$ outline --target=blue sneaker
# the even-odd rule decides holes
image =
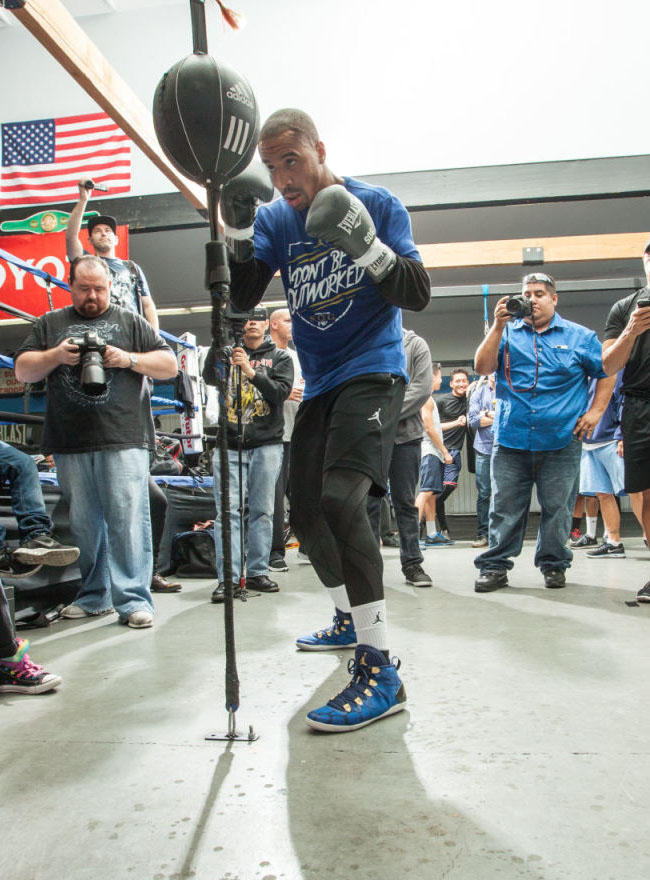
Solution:
[[[398,673],[400,661],[387,663],[384,654],[380,651],[367,645],[357,645],[355,659],[348,662],[348,671],[353,675],[350,684],[324,706],[309,713],[306,718],[308,725],[315,729],[333,733],[350,731],[358,729],[384,717],[403,710],[406,706],[406,693]]]
[[[295,645],[301,650],[308,651],[336,650],[356,647],[357,643],[356,631],[350,614],[336,609],[332,624],[329,628],[317,631],[309,635],[298,638]]]
[[[427,536],[423,542],[420,542],[420,546],[426,548],[450,546],[454,544],[454,540],[445,536],[443,533],[439,532],[432,537]]]

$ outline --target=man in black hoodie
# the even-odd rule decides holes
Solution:
[[[230,486],[232,569],[235,598],[242,592],[238,584],[243,564],[240,555],[240,520],[236,513],[239,507],[239,468],[237,398],[237,384],[241,375],[241,417],[242,433],[241,444],[243,496],[249,510],[246,563],[246,587],[259,592],[278,592],[278,584],[268,578],[268,564],[272,538],[275,486],[282,460],[283,448],[282,440],[284,424],[283,404],[291,391],[293,380],[293,363],[286,351],[279,349],[266,333],[269,325],[268,320],[249,320],[244,327],[242,343],[231,350],[226,408]],[[214,532],[219,582],[212,595],[212,603],[224,602],[223,562],[221,532],[220,472],[218,454],[215,449],[214,468],[214,490],[217,510]]]

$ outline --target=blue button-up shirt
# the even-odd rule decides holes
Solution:
[[[491,455],[493,444],[493,425],[480,427],[481,412],[494,411],[495,407],[495,391],[486,383],[474,391],[470,398],[468,414],[468,422],[471,427],[476,429],[474,441],[474,450],[486,455]]]
[[[535,451],[562,449],[571,442],[575,425],[578,419],[587,409],[587,393],[589,377],[602,378],[606,376],[602,367],[602,347],[596,333],[583,326],[564,319],[556,312],[547,328],[541,333],[535,333],[530,325],[520,319],[506,326],[499,350],[496,389],[498,403],[494,426],[495,443],[510,448]],[[505,348],[508,341],[510,353],[510,380],[515,389],[532,389],[524,391],[513,391],[507,381],[505,369]],[[538,379],[536,388],[531,388],[535,382],[536,359],[534,343],[537,339]]]

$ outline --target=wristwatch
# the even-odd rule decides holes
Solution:
[[[134,354],[130,354],[129,357],[129,365],[131,369],[135,368],[138,362],[137,358]]]

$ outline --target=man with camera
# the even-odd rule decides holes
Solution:
[[[614,304],[608,316],[603,345],[603,362],[609,374],[624,368],[621,390],[624,396],[621,421],[623,445],[625,491],[630,494],[639,493],[642,498],[641,519],[646,536],[650,535],[650,334],[650,254],[650,238],[644,247],[643,260],[647,283],[645,287]],[[637,593],[638,602],[650,603],[650,580]]]
[[[496,410],[492,464],[492,501],[489,525],[489,549],[477,556],[474,563],[481,573],[475,583],[475,592],[484,593],[508,586],[507,572],[514,566],[510,557],[519,555],[523,544],[533,486],[537,489],[541,512],[534,566],[540,568],[547,588],[563,588],[573,555],[566,545],[579,475],[582,436],[589,437],[608,404],[615,378],[607,379],[602,365],[600,341],[593,331],[562,318],[556,311],[558,297],[554,278],[538,271],[523,278],[522,296],[501,298],[496,305],[493,324],[475,355],[475,370],[484,375],[496,371]],[[587,410],[587,389],[590,376],[599,380],[592,406]]]
[[[150,587],[152,571],[151,528],[147,488],[149,455],[155,441],[147,377],[167,380],[177,375],[176,359],[167,345],[143,318],[110,303],[110,274],[107,266],[98,256],[84,255],[72,261],[70,268],[70,292],[73,305],[41,315],[15,357],[15,373],[20,382],[36,382],[48,377],[43,447],[54,454],[59,482],[69,505],[71,530],[80,549],[81,588],[74,602],[64,610],[63,617],[80,618],[117,611],[121,621],[134,628],[151,627],[153,620]]]
[[[116,218],[108,215],[90,216],[87,225],[90,244],[94,254],[105,261],[109,269],[111,277],[111,303],[141,315],[158,331],[159,327],[158,314],[145,276],[140,266],[131,260],[122,260],[116,257],[116,247],[118,243]],[[65,235],[68,260],[71,261],[85,253],[79,235],[83,217],[87,204],[96,185],[90,178],[83,178],[78,182],[79,198],[70,215]]]
[[[242,569],[240,529],[244,527],[238,515],[241,473],[242,502],[248,503],[246,590],[270,593],[279,591],[278,583],[268,578],[275,502],[275,488],[283,457],[284,403],[291,392],[294,378],[293,362],[288,352],[277,346],[267,334],[269,325],[265,309],[256,309],[251,320],[246,320],[241,337],[227,354],[230,361],[226,406],[230,494],[232,570],[235,597],[241,597],[240,580]],[[223,567],[219,448],[214,453],[214,491],[217,511],[214,526],[216,557],[219,580],[210,600],[216,604],[224,602],[225,594]]]

